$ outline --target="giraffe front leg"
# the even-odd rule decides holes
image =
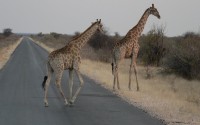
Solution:
[[[136,63],[134,63],[134,66],[133,64],[135,75],[136,79],[137,91],[139,91],[139,87],[137,75],[137,70],[136,66],[137,68]]]
[[[129,73],[129,87],[128,85],[130,92],[131,90],[131,82],[132,70],[132,66],[133,68],[132,63],[132,59],[131,62]]]
[[[80,70],[75,70],[79,80],[80,84],[74,95],[70,101],[71,104],[72,102],[72,105],[75,101],[77,97],[80,92],[80,91],[84,84],[83,79],[79,71]]]
[[[134,71],[136,79],[137,91],[139,91],[139,88],[137,74],[137,67],[136,62],[138,51],[138,49],[133,50],[135,49],[133,49],[131,60],[131,62],[129,74],[129,90],[131,90],[131,82],[132,68],[134,68]]]
[[[131,90],[131,82],[132,70],[134,58],[134,52],[132,52],[131,61],[129,73],[129,87],[128,85],[130,92]]]

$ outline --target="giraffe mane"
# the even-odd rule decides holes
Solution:
[[[91,23],[93,24],[89,27],[83,32],[79,35],[73,38],[71,41],[73,41],[79,38],[80,37],[86,32],[90,29],[95,25],[100,22],[97,21],[93,23]]]

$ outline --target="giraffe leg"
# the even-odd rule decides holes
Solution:
[[[50,64],[47,65],[48,69],[48,73],[47,80],[44,87],[45,92],[44,97],[45,108],[46,107],[48,107],[48,104],[47,95],[50,82],[52,73],[53,73],[50,66],[48,65]]]
[[[134,63],[133,68],[134,66],[134,71],[136,79],[137,91],[139,91],[139,88],[137,75],[137,71],[136,66],[137,68],[136,63]]]
[[[113,76],[114,74],[113,86],[113,90],[115,90],[116,77],[116,67],[114,67],[114,71]]]
[[[131,81],[132,69],[133,66],[134,70],[134,71],[136,79],[137,91],[139,91],[139,88],[137,75],[137,71],[136,66],[137,68],[136,62],[138,50],[136,48],[135,50],[133,49],[131,60],[131,63],[129,73],[129,90],[131,90]]]
[[[61,80],[63,72],[64,71],[59,71],[61,72],[56,72],[56,85],[59,90],[60,93],[64,99],[65,105],[68,105],[68,102],[63,92],[61,85]]]
[[[78,77],[80,84],[74,95],[70,101],[72,104],[73,104],[77,97],[80,92],[80,91],[84,84],[82,77],[79,71],[80,70],[75,70],[76,73]]]
[[[132,71],[133,63],[134,57],[133,59],[134,55],[132,54],[130,67],[129,74],[129,90],[131,90],[131,81]]]
[[[119,85],[118,72],[118,67],[119,66],[115,65],[114,70],[114,78],[113,85],[113,89],[115,92],[115,87],[117,81],[117,86],[119,90]]]
[[[74,74],[73,69],[69,69],[69,100],[70,106],[72,104],[71,99],[72,99],[73,87],[73,72]]]
[[[131,90],[131,81],[132,69],[132,64],[130,65],[129,76],[129,90]]]
[[[113,86],[113,90],[115,90],[115,85],[117,81],[117,88],[120,89],[119,81],[118,72],[118,64],[119,62],[117,60],[114,66],[114,77]]]
[[[117,86],[119,90],[120,88],[119,81],[118,70],[116,74],[117,78]]]

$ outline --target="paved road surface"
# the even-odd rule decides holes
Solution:
[[[115,95],[98,85],[93,81],[86,77],[84,77],[85,84],[81,92],[80,96],[78,96],[77,100],[74,107],[65,107],[60,95],[52,81],[49,90],[49,107],[47,108],[44,107],[43,98],[43,91],[41,87],[41,83],[45,74],[46,74],[45,61],[47,59],[48,53],[43,49],[37,45],[27,38],[24,38],[21,44],[17,48],[4,68],[0,72],[0,125],[162,125],[161,121],[158,120],[152,117],[140,110],[125,102],[121,99]],[[67,93],[67,83],[68,74],[66,71],[62,81],[63,89],[66,89],[65,93]],[[75,80],[74,84],[78,82],[78,79],[73,79]]]

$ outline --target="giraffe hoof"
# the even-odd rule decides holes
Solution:
[[[69,106],[69,104],[68,103],[64,103],[65,106]]]
[[[74,106],[74,102],[73,101],[69,101],[69,106],[72,107]]]
[[[45,104],[45,107],[49,107],[49,105],[47,104]]]
[[[74,107],[74,104],[70,104],[69,107]]]
[[[45,102],[45,107],[48,107],[48,102]]]
[[[65,104],[63,105],[68,106],[68,102],[65,98],[64,103]]]

